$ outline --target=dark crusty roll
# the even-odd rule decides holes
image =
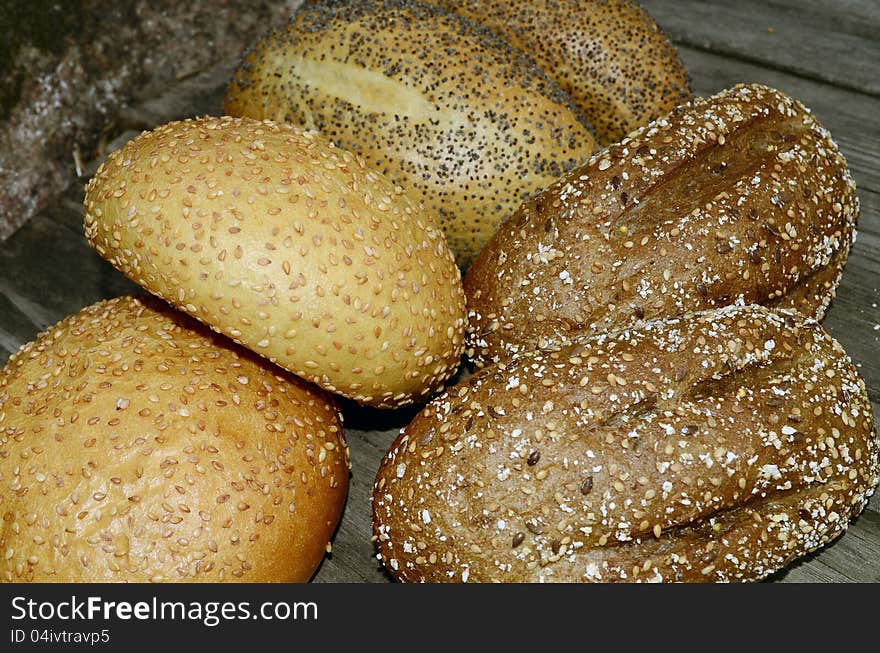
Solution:
[[[565,340],[572,331],[612,329],[643,318],[668,316],[735,303],[791,307],[820,320],[833,295],[854,236],[859,204],[846,162],[828,133],[801,104],[778,90],[747,84],[683,106],[594,156],[590,162],[527,201],[501,227],[474,262],[465,279],[469,316],[468,352],[482,363],[548,342]]]
[[[382,462],[374,489],[374,528],[382,560],[394,576],[404,581],[732,581],[760,579],[837,537],[863,508],[878,482],[878,443],[865,387],[843,349],[814,321],[795,312],[776,311],[759,306],[729,307],[645,322],[623,331],[580,336],[563,349],[525,354],[480,371],[434,400],[404,429]]]
[[[348,454],[338,409],[328,394],[232,343],[154,298],[123,297],[94,304],[54,325],[12,356],[0,373],[0,582],[281,582],[309,580],[321,561],[342,513],[348,486]]]
[[[674,47],[650,15],[632,0],[432,0],[437,4],[491,29],[513,46],[529,54],[544,71],[566,91],[596,130],[600,143],[608,144],[621,140],[631,131],[662,115],[691,97],[686,70]]]

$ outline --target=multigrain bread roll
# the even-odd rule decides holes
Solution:
[[[544,71],[566,92],[596,130],[599,142],[605,145],[621,140],[631,131],[666,113],[691,98],[687,73],[673,45],[646,11],[630,0],[431,0],[436,4],[489,28],[515,47],[529,54]]]
[[[747,84],[683,106],[596,155],[590,162],[524,203],[503,225],[474,262],[464,280],[470,323],[467,338],[469,352],[480,364],[551,342],[561,342],[580,330],[608,330],[639,320],[736,303],[791,307],[820,320],[835,291],[854,236],[859,205],[855,185],[842,155],[826,130],[801,104],[778,90]]]
[[[547,582],[606,581],[686,582],[758,580],[837,537],[863,508],[878,482],[878,444],[866,388],[842,348],[816,323],[796,313],[777,312],[760,306],[730,307],[646,322],[623,331],[581,336],[560,350],[525,354],[480,371],[435,399],[404,429],[381,464],[374,489],[374,528],[382,560],[393,575],[403,581]]]
[[[336,147],[320,135],[296,127],[249,119],[205,118],[170,123],[144,133],[110,155],[86,187],[84,224],[87,240],[104,258],[140,285],[259,354],[323,388],[371,406],[395,407],[427,397],[457,370],[464,344],[465,312],[461,275],[433,216],[359,158]]]
[[[490,31],[438,8],[409,0],[357,0],[335,3],[331,0],[303,5],[288,24],[268,34],[249,51],[226,92],[225,110],[228,114],[285,121],[318,129],[339,146],[362,155],[370,165],[417,193],[428,208],[440,216],[442,227],[460,265],[466,265],[496,229],[502,218],[512,212],[528,195],[554,181],[563,172],[586,161],[596,146],[586,121],[559,87],[526,56]]]
[[[308,580],[318,566],[342,512],[348,485],[348,456],[339,415],[328,395],[244,350],[156,300],[124,297],[94,304],[56,324],[14,354],[0,374],[0,539],[0,582],[280,582]]]

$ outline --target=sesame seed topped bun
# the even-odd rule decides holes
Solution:
[[[339,414],[329,395],[229,342],[154,298],[123,297],[94,304],[54,325],[11,357],[0,377],[0,582],[280,582],[309,580],[320,563],[340,517],[348,486],[348,457]]]
[[[110,156],[86,187],[84,226],[87,240],[103,257],[141,286],[278,365],[330,391],[373,407],[397,407],[428,396],[457,371],[463,347],[465,312],[460,272],[434,219],[390,181],[320,135],[292,126],[243,118],[204,118],[169,123],[135,138]]]

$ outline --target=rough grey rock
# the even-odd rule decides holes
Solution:
[[[0,0],[0,242],[43,207],[49,198],[65,190],[72,183],[83,184],[90,172],[87,162],[104,158],[108,143],[124,132],[146,129],[166,120],[221,111],[222,90],[244,50],[275,23],[285,20],[300,0],[218,0],[181,3],[174,0],[118,0],[111,3],[94,0],[53,1],[48,0]]]

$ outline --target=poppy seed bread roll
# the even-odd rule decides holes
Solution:
[[[339,414],[328,395],[208,330],[155,298],[123,297],[94,304],[54,325],[15,353],[0,372],[0,548],[0,582],[284,582],[309,580],[320,563],[342,512],[348,486],[348,457]]]
[[[582,334],[560,350],[531,352],[483,369],[436,398],[404,429],[383,460],[374,485],[374,530],[385,566],[399,580],[437,582],[680,582],[759,580],[839,536],[866,504],[880,477],[880,463],[872,410],[863,381],[839,344],[812,319],[759,306],[731,307],[642,322],[628,329],[602,334]]]
[[[691,98],[687,73],[673,45],[648,13],[636,3],[627,0],[433,0],[434,3],[491,29],[513,46],[527,53],[565,91],[595,129],[600,143],[606,145],[622,140],[628,133],[665,114]]]
[[[440,387],[459,367],[466,318],[460,272],[433,216],[414,203],[403,190],[366,165],[362,159],[336,147],[320,135],[292,126],[241,118],[204,118],[169,123],[142,134],[111,154],[86,187],[84,227],[88,242],[105,258],[135,282],[251,350],[327,390],[371,406],[391,408],[423,399]]]
[[[459,264],[465,267],[505,217],[530,194],[554,181],[560,174],[585,161],[596,147],[589,125],[567,96],[531,59],[488,30],[434,6],[408,0],[354,0],[350,2],[319,2],[302,5],[288,24],[269,33],[248,52],[228,88],[224,105],[227,114],[284,121],[316,129],[339,146],[363,156],[370,165],[411,190],[436,214]]]
[[[469,269],[464,282],[469,313],[468,350],[480,364],[550,343],[563,341],[581,330],[609,330],[646,318],[669,316],[736,303],[792,308],[820,320],[835,291],[854,237],[859,205],[854,183],[845,160],[830,135],[802,104],[782,92],[759,85],[743,85],[682,106],[594,156],[588,163],[528,200],[499,229]]]

